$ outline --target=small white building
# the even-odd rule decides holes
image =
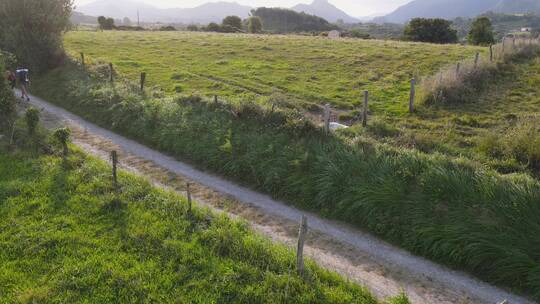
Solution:
[[[337,39],[341,37],[341,32],[337,30],[333,30],[328,33],[328,38],[335,39]]]
[[[521,28],[521,32],[531,32],[532,30],[532,28],[528,27],[523,27],[525,28]]]

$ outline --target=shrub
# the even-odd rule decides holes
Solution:
[[[32,136],[35,134],[36,129],[39,122],[40,118],[39,110],[33,107],[31,107],[26,110],[25,115],[25,121],[27,126],[27,130],[29,135]]]
[[[233,31],[237,31],[242,29],[242,20],[240,17],[236,16],[228,16],[224,18],[222,22],[222,27],[225,28],[232,29]]]
[[[0,79],[0,129],[3,129],[9,127],[11,122],[15,115],[15,102],[12,91],[10,90],[5,78],[2,73],[2,79]],[[0,52],[0,73],[5,71],[4,67],[4,63],[6,60],[6,55]]]
[[[23,1],[17,0],[2,0],[0,3],[0,48],[11,52],[16,55],[21,63],[37,71],[42,71],[52,67],[59,66],[64,58],[64,53],[62,47],[62,34],[69,24],[69,19],[72,9],[72,0],[27,0]]]
[[[247,29],[248,27],[248,32],[253,33],[260,33],[262,30],[263,26],[262,21],[260,17],[254,16],[255,17],[250,17],[248,20]]]
[[[407,40],[422,42],[439,43],[443,44],[446,43],[456,43],[458,40],[457,31],[451,28],[452,22],[444,19],[439,19],[413,18],[407,25],[404,31],[404,34]]]
[[[97,20],[101,30],[111,30],[115,28],[114,18],[107,18],[103,16],[99,16]]]
[[[479,17],[474,20],[471,26],[470,31],[468,35],[468,39],[469,43],[476,45],[490,45],[495,43],[494,33],[493,28],[491,21],[488,17]]]

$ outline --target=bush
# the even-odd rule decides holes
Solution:
[[[494,33],[493,28],[491,21],[488,17],[479,17],[475,19],[471,26],[471,29],[468,35],[468,40],[470,44],[477,45],[490,45],[495,43]]]
[[[64,58],[64,53],[62,47],[62,33],[68,26],[72,8],[72,0],[50,0],[46,1],[40,0],[2,0],[0,3],[0,48],[11,52],[16,55],[20,62],[22,64],[37,71],[41,71],[60,65]]]
[[[9,87],[3,74],[5,70],[4,63],[8,57],[5,53],[0,52],[0,71],[2,74],[2,79],[0,79],[0,130],[10,127],[11,122],[15,115],[15,102],[13,94]]]
[[[236,16],[227,16],[227,17],[223,19],[222,26],[224,28],[226,28],[233,32],[241,30],[243,28],[242,24],[242,20],[240,17]]]
[[[443,44],[446,43],[456,43],[458,40],[457,31],[451,28],[452,22],[444,19],[439,19],[413,18],[407,25],[404,31],[404,34],[407,40],[422,42],[439,43]]]
[[[263,26],[262,21],[260,17],[254,16],[255,17],[250,17],[248,20],[247,29],[248,27],[248,32],[253,33],[260,33],[262,30]]]
[[[161,31],[176,31],[176,28],[173,26],[164,26],[159,29]]]

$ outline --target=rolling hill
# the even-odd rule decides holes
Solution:
[[[315,15],[323,18],[330,22],[335,22],[339,20],[342,20],[347,23],[354,23],[359,22],[359,19],[352,17],[345,12],[328,2],[328,0],[315,0],[310,4],[298,4],[291,9],[298,12],[304,12],[308,14]]]
[[[540,12],[540,2],[536,0],[478,0],[474,1],[466,0],[416,0],[400,7],[393,12],[383,17],[377,18],[373,21],[380,22],[403,23],[415,17],[439,18],[452,19],[458,17],[474,17],[483,13],[490,11],[501,13],[513,13]]]
[[[137,12],[139,12],[140,20],[146,22],[171,22],[198,23],[221,22],[224,17],[231,15],[236,15],[242,18],[248,17],[251,7],[242,5],[232,2],[214,2],[208,3],[192,8],[174,8],[164,9],[155,7],[145,3],[128,0],[117,0],[113,1],[105,0],[99,0],[77,8],[76,11],[87,15],[98,16],[102,15],[120,19],[127,17],[133,20],[137,20]]]

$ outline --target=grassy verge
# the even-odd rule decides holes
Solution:
[[[197,165],[229,177],[305,209],[365,228],[415,253],[455,267],[464,269],[486,280],[527,292],[540,300],[540,243],[535,240],[540,231],[540,183],[528,176],[519,174],[503,176],[461,159],[453,161],[438,155],[429,155],[372,143],[360,137],[352,138],[346,134],[328,137],[306,120],[292,113],[268,110],[249,103],[222,104],[193,97],[162,97],[156,92],[143,97],[132,87],[119,83],[112,86],[103,81],[98,68],[89,74],[74,65],[67,65],[40,78],[35,88],[39,95],[92,121]]]
[[[213,214],[206,210],[195,208],[192,215],[187,215],[187,205],[184,199],[172,193],[157,189],[141,178],[122,172],[120,176],[121,192],[117,194],[113,191],[110,180],[110,168],[103,163],[78,152],[72,152],[66,164],[61,157],[24,152],[10,153],[0,149],[0,293],[5,303],[252,303],[378,303],[367,291],[327,271],[321,269],[308,260],[306,280],[295,274],[293,253],[282,246],[278,246],[252,232],[246,224]]]

